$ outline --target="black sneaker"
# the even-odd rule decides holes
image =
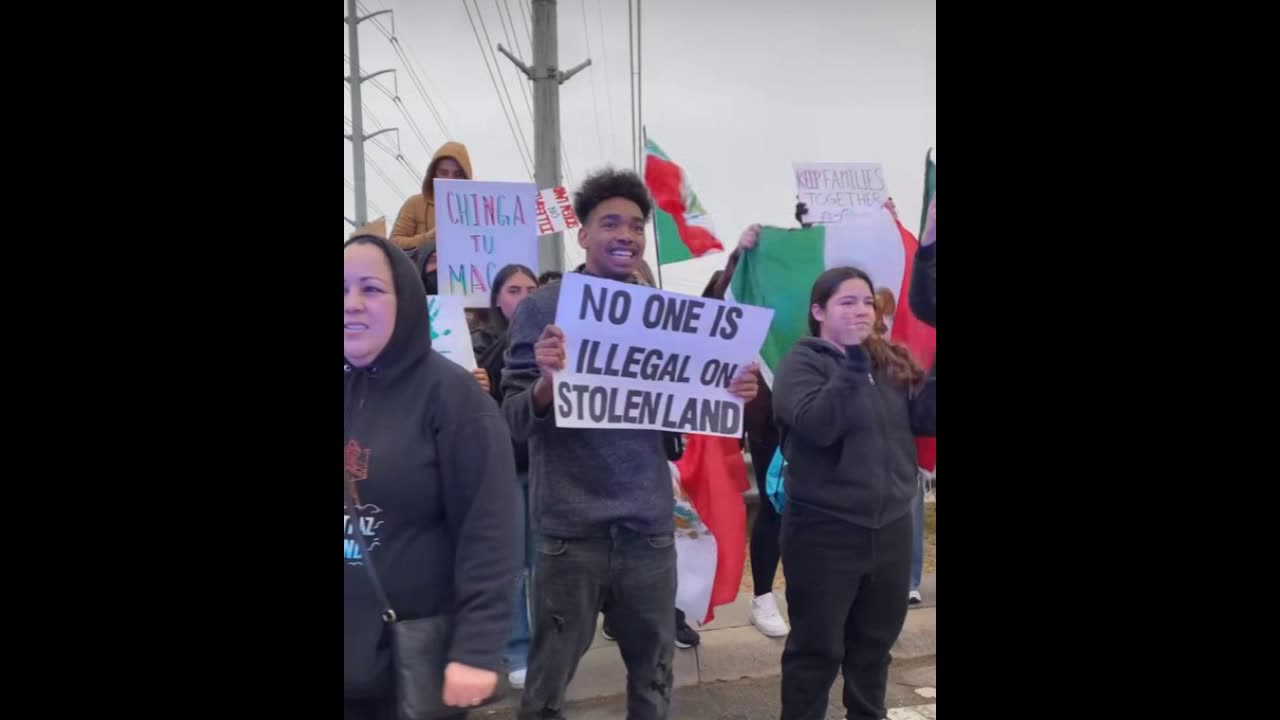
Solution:
[[[611,630],[607,620],[603,623],[602,630],[602,634],[604,638],[608,641],[615,641],[615,638]]]
[[[691,648],[700,644],[700,637],[698,633],[685,622],[678,622],[675,634],[675,644],[678,648],[685,649]]]

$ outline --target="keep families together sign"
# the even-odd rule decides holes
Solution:
[[[566,367],[554,375],[553,404],[558,427],[647,429],[731,437],[742,437],[743,401],[727,390],[736,374],[757,358],[774,310],[703,298],[697,298],[570,272],[563,279],[556,320],[566,339]]]

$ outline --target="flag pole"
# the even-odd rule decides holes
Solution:
[[[662,277],[662,263],[660,253],[660,249],[661,245],[658,236],[658,230],[656,222],[656,213],[657,209],[655,204],[651,217],[654,221],[652,224],[653,228],[655,256],[657,259],[657,266],[656,270],[659,289],[663,289],[664,285]],[[647,156],[647,128],[642,125],[641,130],[642,143],[641,156],[642,160],[641,167],[641,175],[643,179],[645,161],[644,160]]]

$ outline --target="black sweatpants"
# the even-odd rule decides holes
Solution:
[[[910,568],[912,520],[910,511],[883,528],[874,530],[853,525],[817,510],[789,501],[784,510],[782,525],[782,555],[787,577],[786,593],[791,627],[782,660],[782,720],[822,720],[826,714],[829,693],[837,671],[844,670],[843,698],[848,720],[880,720],[887,716],[885,701],[890,652],[906,619]]]

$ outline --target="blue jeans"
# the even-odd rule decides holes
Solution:
[[[921,585],[924,565],[924,532],[925,528],[924,497],[924,480],[921,475],[916,497],[912,510],[912,545],[910,587],[910,591],[917,591]]]
[[[534,543],[529,525],[528,482],[527,474],[521,474],[518,479],[518,544],[523,570],[517,577],[514,589],[516,599],[512,619],[512,633],[504,652],[504,656],[508,673],[527,668],[531,639],[531,630],[529,596],[529,586],[532,574]]]

